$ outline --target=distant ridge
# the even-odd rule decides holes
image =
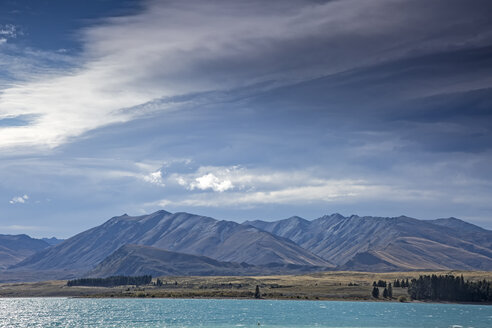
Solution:
[[[370,271],[419,270],[428,269],[492,270],[492,232],[455,218],[425,221],[403,216],[390,218],[380,217],[361,217],[354,215],[346,217],[337,213],[311,221],[296,217],[273,222],[257,221],[247,221],[243,224],[254,226],[282,237],[288,238],[304,248],[337,265],[339,269]]]
[[[10,266],[19,262],[25,258],[33,254],[50,246],[47,242],[38,239],[32,238],[24,234],[18,235],[0,235],[0,269],[4,269]]]

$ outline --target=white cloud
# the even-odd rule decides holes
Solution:
[[[156,185],[165,186],[164,182],[163,181],[162,173],[159,169],[158,171],[152,172],[150,174],[146,175],[143,176],[143,180],[145,181]]]
[[[437,201],[445,197],[438,189],[415,185],[393,179],[382,180],[377,178],[340,178],[328,177],[329,173],[321,168],[309,168],[302,170],[280,170],[250,169],[238,166],[229,167],[200,167],[195,172],[187,174],[172,174],[167,177],[167,183],[172,186],[174,184],[189,190],[188,194],[178,193],[159,201],[148,203],[148,206],[172,206],[209,207],[236,207],[249,208],[268,204],[285,205],[298,205],[332,203],[336,204],[378,201],[400,202],[425,201]],[[197,190],[210,191],[215,192],[196,192]]]
[[[228,167],[200,167],[195,172],[187,174],[171,174],[168,179],[169,183],[174,182],[190,191],[199,190],[211,190],[219,193],[195,193],[178,197],[174,199],[167,199],[154,203],[160,206],[172,205],[191,206],[254,206],[262,204],[285,204],[319,202],[328,202],[363,196],[382,192],[383,186],[371,184],[364,180],[319,178],[320,172],[314,169],[299,171],[276,171],[257,169],[249,169],[238,166]]]
[[[225,194],[205,193],[195,194],[184,197],[173,199],[165,199],[149,205],[156,205],[164,207],[171,205],[175,206],[196,207],[235,207],[246,208],[259,206],[268,204],[283,205],[304,205],[318,203],[330,203],[335,202],[339,203],[356,202],[361,200],[378,199],[386,197],[390,197],[394,200],[398,198],[415,197],[428,197],[429,195],[421,195],[415,194],[412,196],[410,192],[392,194],[396,190],[390,186],[373,184],[364,180],[338,179],[327,179],[325,180],[318,180],[316,184],[312,184],[296,185],[287,183],[284,187],[272,189],[264,186],[257,191],[236,191]]]
[[[26,202],[29,198],[29,196],[25,194],[22,196],[13,197],[9,202],[11,204],[21,203],[22,204]]]
[[[315,185],[289,185],[276,189],[262,188],[258,191],[236,191],[225,194],[218,193],[206,193],[194,194],[171,199],[167,198],[147,205],[165,207],[171,205],[189,207],[219,207],[224,208],[231,207],[248,208],[266,205],[299,205],[336,203],[337,204],[355,203],[363,201],[400,201],[436,199],[441,196],[439,192],[414,189],[402,189],[396,186],[377,184],[366,180],[336,179],[319,180]]]
[[[225,167],[217,166],[201,166],[194,172],[186,174],[171,173],[168,178],[170,183],[176,183],[180,186],[182,186],[189,190],[210,190],[218,192],[222,192],[234,189],[242,189],[246,185],[244,185],[246,174],[244,169],[238,166]]]
[[[218,177],[211,173],[202,176],[195,179],[195,181],[190,184],[189,187],[192,190],[197,189],[204,190],[211,189],[218,192],[222,192],[234,188],[232,182],[228,179],[221,180]]]

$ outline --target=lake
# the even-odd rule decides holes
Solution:
[[[60,298],[2,298],[0,302],[0,327],[190,327],[258,327],[258,323],[263,327],[413,327],[417,328],[436,327],[460,327],[488,328],[492,327],[492,306],[482,305],[434,304],[410,303],[366,302],[307,301],[236,300],[182,299],[82,299]]]

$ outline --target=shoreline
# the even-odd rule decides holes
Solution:
[[[100,298],[135,298],[198,299],[254,299],[255,287],[259,287],[262,299],[269,300],[292,300],[372,302],[458,304],[491,304],[483,302],[476,302],[412,301],[407,292],[407,288],[393,287],[393,299],[376,299],[371,296],[373,282],[381,280],[391,283],[396,279],[411,279],[430,272],[401,272],[383,273],[361,272],[337,272],[329,271],[328,272],[299,275],[261,276],[167,276],[158,278],[163,282],[162,286],[154,285],[158,277],[154,277],[151,285],[103,287],[67,286],[67,280],[58,280],[24,283],[6,283],[0,284],[0,298],[47,297]],[[464,275],[465,279],[473,280],[492,279],[492,272],[464,271],[437,271],[429,273]],[[380,296],[383,288],[380,287]]]
[[[256,301],[277,301],[310,302],[351,302],[374,303],[391,303],[414,304],[437,304],[452,305],[456,304],[458,305],[491,306],[492,302],[461,302],[439,301],[432,301],[410,300],[403,302],[393,299],[378,300],[376,299],[371,300],[369,299],[294,299],[262,298],[258,299],[254,298],[238,297],[144,297],[126,296],[122,297],[100,296],[96,295],[92,296],[58,296],[54,295],[52,296],[0,296],[0,299],[30,299],[51,298],[74,299],[106,299],[110,300],[123,299],[132,299],[147,300],[151,299],[156,300],[164,299],[169,300],[233,300]]]

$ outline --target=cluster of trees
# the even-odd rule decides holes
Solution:
[[[397,280],[393,281],[393,287],[399,287],[404,288],[410,286],[410,283],[407,277],[406,281],[405,279],[402,279],[400,282],[400,279],[395,279]]]
[[[473,302],[492,301],[492,293],[491,282],[484,280],[475,282],[465,281],[462,275],[459,278],[452,275],[425,275],[412,280],[408,291],[412,299],[417,300],[433,300],[452,301]]]
[[[151,283],[152,279],[152,275],[145,275],[143,276],[113,276],[105,278],[83,278],[71,280],[67,281],[67,286],[88,286],[105,287],[109,287],[125,285],[147,285]]]
[[[384,282],[384,286],[379,286],[383,284],[381,280],[376,283],[375,281],[373,284],[372,296],[375,298],[379,298],[380,294],[379,287],[384,287],[384,289],[382,295],[383,298],[393,298],[393,290],[392,285],[391,283],[387,284]]]
[[[379,280],[379,281],[376,282],[376,281],[373,282],[373,286],[380,287],[387,287],[387,282],[383,280]]]
[[[400,287],[402,288],[409,287],[409,282],[408,277],[406,280],[402,279],[401,281],[398,279],[395,280],[393,284],[394,287]]]

